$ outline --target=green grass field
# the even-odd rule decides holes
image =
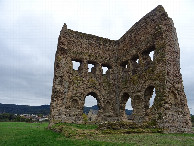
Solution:
[[[34,123],[4,122],[0,122],[0,145],[5,146],[33,146],[39,146],[43,145],[48,146],[54,146],[65,145],[69,146],[74,145],[112,145],[177,145],[194,145],[194,134],[162,134],[158,133],[128,134],[104,134],[100,132],[95,130],[96,126],[92,125],[86,126],[88,125],[67,124],[65,125],[67,130],[71,135],[65,137],[63,132],[60,134],[47,129],[48,123]],[[84,136],[75,136],[79,133],[84,134]],[[84,132],[90,132],[88,133],[85,136]]]

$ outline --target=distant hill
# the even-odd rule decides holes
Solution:
[[[50,112],[50,105],[33,106],[25,105],[8,104],[1,104],[0,102],[0,113],[4,113],[21,114],[39,114],[48,115]],[[91,110],[89,109],[98,110],[98,106],[96,105],[95,105],[91,107],[85,107],[84,105],[84,110],[83,112],[87,114]],[[127,110],[126,108],[126,113],[127,115],[131,115],[132,111],[133,110]]]
[[[22,105],[8,104],[1,104],[0,102],[0,113],[5,113],[20,114],[39,114],[48,115],[50,112],[50,105],[33,106],[26,105]]]
[[[133,110],[131,110],[125,109],[126,115],[132,115]]]
[[[85,107],[84,105],[84,111],[82,111],[86,114],[88,114],[90,110],[90,109],[97,110],[98,110],[98,106],[96,105],[95,105],[91,107]],[[125,111],[127,115],[131,115],[132,114],[132,110],[125,109]]]
[[[90,110],[90,109],[97,110],[99,109],[97,105],[93,105],[95,106],[89,107],[84,106],[84,111],[82,111],[86,114],[88,114]]]

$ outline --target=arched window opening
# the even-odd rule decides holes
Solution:
[[[133,109],[131,103],[131,99],[130,96],[126,104],[125,108],[125,112],[127,116],[127,119],[130,120],[132,119],[132,115]]]
[[[120,110],[123,119],[126,120],[132,120],[132,115],[133,109],[131,105],[131,99],[128,93],[123,93],[122,98],[121,96],[120,108],[121,112]]]
[[[151,108],[154,103],[154,100],[156,95],[155,91],[155,87],[153,86],[148,86],[150,87],[146,88],[144,95],[145,101],[145,108],[147,109]]]
[[[104,74],[110,73],[109,72],[112,67],[110,65],[106,64],[102,64],[103,75]]]
[[[155,93],[155,87],[153,90],[152,98],[151,96],[149,108],[153,106],[151,105],[153,105],[156,94]]]
[[[96,100],[97,94],[93,92],[92,92],[88,94],[87,94],[85,98],[85,102],[83,110],[83,114],[84,113],[87,115],[88,121],[95,121],[97,117],[98,111],[99,109],[97,99]]]
[[[88,61],[88,72],[90,72],[95,73],[96,63],[97,62],[92,61]]]
[[[77,60],[72,60],[73,68],[73,70],[79,70],[80,64],[81,66],[81,61]]]
[[[153,62],[154,56],[154,51],[151,51],[149,54],[150,57]]]

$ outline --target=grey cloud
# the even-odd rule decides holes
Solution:
[[[6,103],[28,104],[32,105],[49,104],[50,102],[50,98],[52,85],[54,56],[55,55],[58,33],[59,31],[54,30],[56,28],[48,16],[43,23],[41,18],[37,16],[23,15],[13,24],[15,25],[10,25],[7,28],[5,23],[0,24],[0,46],[1,50],[0,67],[1,71],[0,72],[0,102]]]

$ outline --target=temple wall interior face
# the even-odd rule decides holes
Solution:
[[[51,100],[51,117],[50,122],[51,124],[59,122],[79,123],[83,122],[82,114],[86,96],[91,95],[97,100],[97,104],[99,108],[98,114],[96,120],[98,122],[113,121],[123,121],[127,120],[125,112],[125,106],[130,97],[133,110],[132,121],[138,124],[149,122],[155,123],[157,127],[165,129],[168,132],[189,132],[191,128],[190,115],[185,94],[180,71],[180,51],[174,25],[172,20],[167,14],[162,6],[158,6],[153,10],[141,19],[118,40],[111,40],[95,36],[74,31],[67,28],[65,23],[59,35],[57,50],[55,57],[54,73],[53,86]],[[152,106],[150,106],[150,100],[154,91],[156,95]],[[76,63],[78,67],[74,69],[72,65]],[[107,71],[102,72],[105,68]]]

